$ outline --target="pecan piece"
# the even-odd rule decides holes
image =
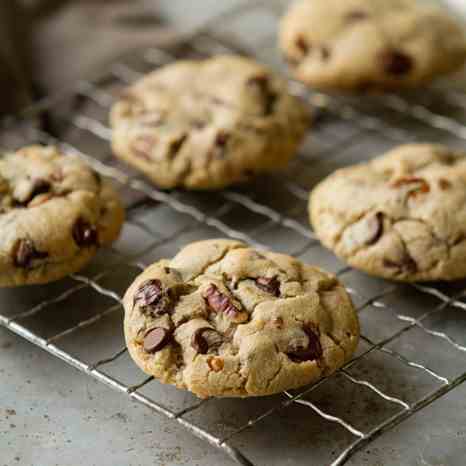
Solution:
[[[170,290],[164,290],[161,281],[157,279],[152,279],[143,283],[134,295],[133,305],[139,305],[143,313],[147,313],[153,316],[159,316],[172,311],[173,307],[173,303],[170,294]]]
[[[144,336],[143,346],[145,351],[149,353],[154,353],[159,351],[165,347],[170,341],[172,336],[172,332],[162,327],[157,327],[148,330]]]
[[[256,286],[263,291],[264,291],[277,297],[281,296],[280,295],[280,281],[275,277],[270,278],[264,277],[260,277],[256,279]]]
[[[217,287],[213,284],[211,284],[204,293],[204,297],[212,310],[218,313],[219,312],[223,313],[236,322],[245,322],[248,318],[248,314],[245,312],[240,310],[233,304],[228,296],[219,291]]]
[[[286,354],[292,361],[296,362],[300,362],[317,360],[321,358],[323,353],[319,337],[315,332],[308,327],[304,327],[303,330],[306,334],[308,338],[308,342],[307,346],[304,346],[300,343],[296,344],[290,341],[290,346],[289,350]]]
[[[405,186],[413,186],[408,192],[408,197],[415,197],[421,194],[425,194],[430,192],[430,187],[428,183],[425,179],[419,177],[409,176],[405,176],[407,177],[402,177],[395,180],[391,183],[391,188],[399,188]]]
[[[28,269],[32,264],[33,260],[38,259],[43,259],[48,257],[48,253],[37,250],[33,242],[29,239],[18,239],[13,248],[13,261],[15,266],[19,268],[23,268]]]
[[[220,333],[209,327],[206,327],[198,329],[193,333],[191,341],[191,345],[198,353],[202,354],[206,354],[210,350],[214,350],[218,348],[223,343],[223,339]]]

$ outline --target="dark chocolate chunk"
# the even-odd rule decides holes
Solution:
[[[138,304],[143,312],[144,313],[148,313],[154,316],[162,315],[172,311],[173,307],[170,290],[164,290],[161,282],[157,279],[152,279],[143,283],[134,296],[134,305]]]
[[[264,277],[260,277],[256,279],[256,283],[257,287],[264,291],[277,297],[281,296],[280,295],[280,283],[277,277],[268,278]]]
[[[404,254],[400,261],[394,261],[390,259],[386,258],[383,259],[383,265],[388,268],[393,268],[398,269],[398,272],[415,273],[419,270],[417,264],[414,260],[409,254],[406,250]]]
[[[275,104],[277,97],[276,93],[271,90],[270,87],[269,77],[265,74],[261,74],[250,78],[247,82],[248,86],[252,87],[258,91],[263,101],[263,105],[264,109],[263,112],[265,116],[269,115],[273,112]]]
[[[145,351],[150,353],[154,353],[159,351],[165,347],[169,342],[171,338],[172,334],[169,330],[161,327],[157,327],[147,331],[144,337],[144,341],[143,346]]]
[[[13,261],[15,266],[21,268],[29,268],[31,265],[33,260],[38,259],[43,259],[48,257],[48,253],[37,250],[33,242],[29,239],[19,239],[16,243],[13,249]]]
[[[307,327],[303,328],[303,329],[309,339],[307,347],[302,347],[304,346],[290,344],[290,350],[287,354],[290,359],[295,362],[313,361],[321,358],[323,353],[319,337],[314,331]]]
[[[395,77],[399,77],[408,74],[412,70],[414,66],[414,62],[412,58],[407,54],[395,49],[391,50],[387,50],[383,52],[380,58],[384,71],[388,74]]]
[[[96,227],[91,224],[81,217],[79,217],[75,224],[73,228],[72,235],[75,242],[79,247],[89,247],[98,245],[98,233]]]
[[[384,214],[381,212],[377,212],[367,220],[367,225],[369,234],[365,242],[366,245],[373,245],[379,240],[383,233],[384,221]]]
[[[208,327],[203,327],[205,328],[200,328],[195,331],[192,336],[191,343],[192,347],[200,354],[205,354],[211,349],[216,349],[223,343],[223,339],[220,333]]]
[[[233,318],[242,312],[231,302],[229,297],[219,291],[215,285],[211,284],[204,294],[204,298],[206,299],[209,306],[216,312],[222,312],[229,316]]]

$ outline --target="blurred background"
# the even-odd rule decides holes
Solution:
[[[201,2],[181,0],[9,0],[0,2],[0,60],[1,66],[0,81],[2,92],[0,110],[2,114],[14,112],[35,100],[68,86],[100,69],[115,58],[134,48],[156,43],[170,37],[176,29],[185,31],[202,23],[207,18],[233,6],[242,0],[205,0]],[[466,15],[466,0],[442,0],[450,7],[455,8],[458,13]]]

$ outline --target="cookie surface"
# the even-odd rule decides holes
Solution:
[[[233,56],[221,56],[202,61],[179,61],[159,69],[149,74],[129,88],[123,96],[113,107],[111,112],[112,142],[114,154],[147,175],[154,183],[163,188],[183,187],[189,189],[215,189],[246,180],[255,174],[277,170],[284,166],[295,153],[309,123],[309,114],[303,103],[288,93],[286,82],[261,65],[244,58]]]
[[[466,277],[466,155],[438,145],[422,144],[410,144],[401,146],[368,163],[357,165],[339,170],[319,184],[313,191],[310,198],[310,218],[316,234],[325,246],[332,250],[352,266],[373,275],[403,281],[453,280]]]
[[[363,91],[373,89],[412,87],[429,81],[436,76],[455,71],[463,65],[466,59],[466,40],[464,29],[442,9],[417,0],[300,0],[293,4],[281,23],[280,46],[288,61],[292,72],[297,78],[313,87],[319,88]]]
[[[44,283],[59,279],[83,267],[96,253],[98,246],[108,244],[118,236],[124,217],[124,211],[116,194],[107,182],[82,161],[71,155],[63,155],[55,147],[29,146],[15,152],[4,154],[0,159],[0,286],[14,286]]]
[[[189,244],[171,260],[163,260],[150,266],[131,285],[124,298],[125,316],[125,337],[131,356],[144,371],[162,381],[190,391],[201,397],[218,396],[240,397],[266,395],[305,385],[331,373],[348,361],[355,349],[359,338],[358,320],[350,299],[344,289],[334,276],[285,255],[255,250],[240,242],[228,240],[209,240]]]

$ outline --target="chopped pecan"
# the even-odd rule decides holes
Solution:
[[[399,188],[405,186],[411,186],[408,193],[408,197],[415,197],[421,194],[425,194],[430,192],[430,187],[427,181],[423,178],[411,176],[407,176],[396,179],[391,184],[391,188]]]

